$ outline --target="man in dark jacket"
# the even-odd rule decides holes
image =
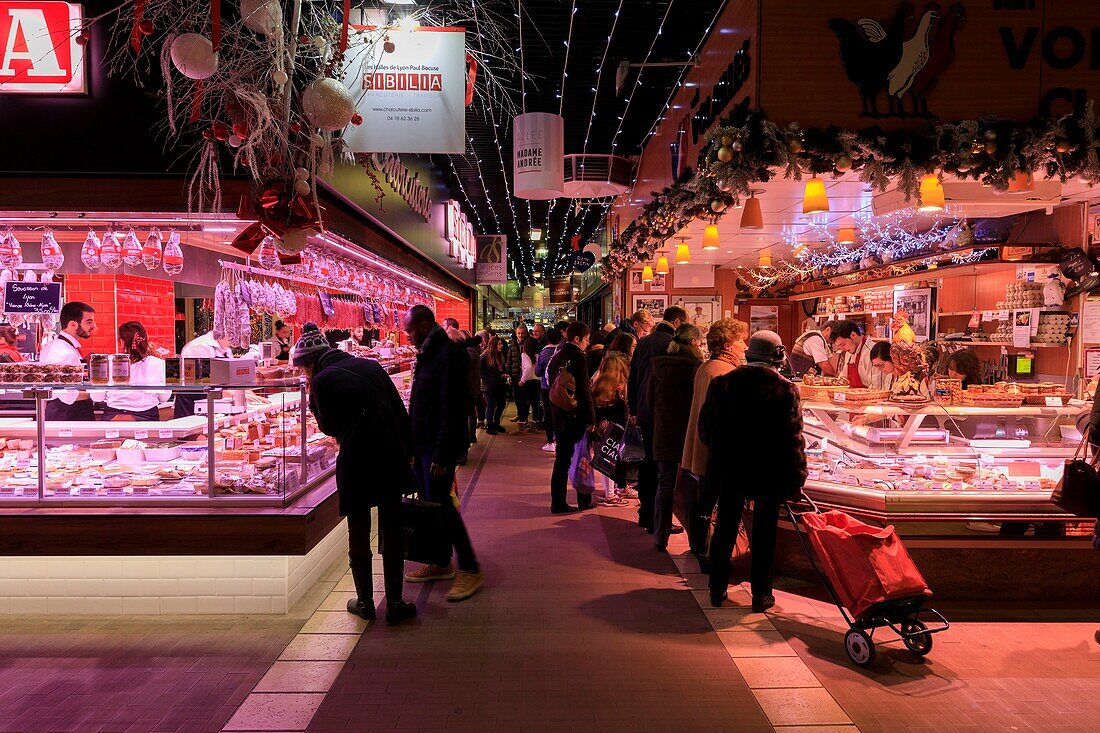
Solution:
[[[637,421],[642,433],[645,457],[638,465],[639,525],[653,534],[654,503],[657,486],[657,468],[653,456],[653,418],[651,406],[648,402],[648,392],[653,359],[666,353],[676,329],[687,320],[687,313],[682,307],[674,306],[665,310],[662,320],[649,335],[640,339],[631,360],[631,366],[628,384],[628,400],[631,414]]]
[[[591,332],[586,324],[577,322],[570,324],[566,332],[566,338],[548,365],[547,372],[552,391],[555,381],[563,369],[574,378],[576,407],[568,411],[554,404],[552,408],[556,444],[555,457],[551,480],[551,512],[557,514],[569,513],[593,507],[591,496],[578,493],[578,507],[570,506],[566,501],[569,468],[577,444],[595,423],[595,414],[590,385],[590,380],[584,354]]]
[[[404,330],[418,351],[410,399],[410,415],[412,426],[413,467],[418,477],[422,498],[442,505],[444,523],[456,552],[459,570],[457,574],[451,565],[445,567],[427,566],[406,575],[406,581],[419,582],[455,578],[455,582],[447,597],[449,601],[461,601],[475,594],[484,581],[464,523],[451,496],[457,460],[468,447],[467,415],[469,358],[466,351],[453,342],[435,320],[433,312],[424,305],[415,305],[405,318]]]
[[[778,333],[760,330],[751,336],[746,353],[747,365],[712,380],[699,419],[699,437],[710,449],[706,478],[718,494],[718,517],[710,549],[710,601],[717,608],[727,597],[731,557],[746,500],[754,500],[751,545],[752,611],[762,612],[773,606],[772,575],[780,503],[800,497],[807,473],[800,400],[796,386],[778,373],[778,367],[785,362],[786,353]]]
[[[416,606],[402,600],[403,551],[400,518],[401,490],[408,487],[411,434],[409,416],[391,379],[377,362],[356,358],[342,351],[331,349],[327,340],[314,323],[307,323],[293,351],[293,364],[303,369],[310,381],[310,407],[321,430],[337,440],[340,448],[335,472],[340,514],[348,518],[349,557],[356,597],[347,602],[347,611],[368,620],[374,620],[371,538],[371,507],[378,507],[379,532],[387,606],[386,621],[391,625],[416,616]],[[363,481],[362,459],[372,454],[371,480]]]
[[[658,480],[653,521],[655,548],[665,553],[669,537],[673,532],[672,520],[675,490],[681,487],[681,464],[694,391],[695,373],[704,360],[699,344],[703,337],[697,327],[689,323],[684,323],[679,326],[666,354],[653,359],[648,399],[653,411],[653,459],[657,462]],[[683,491],[685,516],[694,516],[695,504],[694,491]]]

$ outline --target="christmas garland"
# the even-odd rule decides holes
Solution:
[[[916,129],[884,130],[879,126],[853,131],[833,126],[802,129],[795,123],[783,126],[769,120],[762,111],[740,106],[712,130],[700,153],[697,171],[688,170],[671,186],[656,194],[635,221],[628,225],[603,261],[602,276],[609,283],[638,263],[650,260],[666,240],[696,218],[718,220],[729,206],[750,195],[754,184],[766,183],[781,174],[786,179],[801,180],[804,174],[839,177],[851,172],[880,193],[895,184],[910,201],[918,198],[921,176],[932,173],[977,181],[1003,192],[1020,171],[1062,181],[1077,177],[1093,184],[1100,183],[1100,131],[1091,99],[1083,112],[1054,119],[1035,119],[1025,123],[990,116],[953,123],[927,123]]]

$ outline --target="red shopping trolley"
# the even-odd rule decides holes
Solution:
[[[873,663],[876,651],[872,636],[876,628],[888,627],[896,633],[910,652],[922,657],[932,651],[932,634],[947,630],[950,624],[937,610],[923,607],[932,594],[892,526],[881,528],[864,523],[838,510],[821,511],[813,501],[804,495],[797,501],[787,503],[787,509],[800,541],[813,567],[850,628],[845,635],[845,651],[857,666],[866,667]],[[930,617],[931,627],[920,619],[922,615]],[[803,505],[809,510],[798,510]]]

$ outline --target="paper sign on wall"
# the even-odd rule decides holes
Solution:
[[[1013,346],[1018,347],[1026,347],[1030,345],[1032,330],[1032,310],[1019,310],[1014,312],[1012,333],[1013,337]]]
[[[391,29],[386,32],[389,43],[377,42],[373,29],[357,28],[368,31],[367,42],[351,45],[346,54],[345,80],[362,118],[362,123],[345,128],[343,139],[351,152],[379,152],[463,154],[466,146],[465,123],[466,68],[464,30],[460,28],[422,28],[407,31]]]

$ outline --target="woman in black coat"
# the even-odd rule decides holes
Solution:
[[[503,351],[504,342],[498,337],[492,337],[485,352],[480,359],[481,388],[486,402],[486,432],[490,434],[502,434],[508,432],[500,423],[507,401],[508,374]]]
[[[758,330],[750,339],[746,354],[747,365],[712,380],[699,419],[699,438],[710,448],[706,477],[718,495],[718,518],[710,550],[711,569],[709,586],[712,606],[719,607],[727,596],[731,556],[746,500],[754,500],[751,546],[752,611],[762,612],[773,606],[772,575],[780,503],[800,497],[807,474],[798,388],[776,371],[785,359],[785,350],[777,333]]]
[[[293,351],[293,365],[303,368],[310,380],[310,407],[322,432],[336,439],[340,447],[335,472],[340,514],[347,517],[349,537],[349,560],[357,597],[348,601],[347,611],[366,619],[374,620],[371,532],[371,507],[378,507],[380,545],[387,605],[386,622],[393,624],[415,616],[417,607],[402,600],[404,562],[400,518],[402,488],[412,488],[410,467],[412,434],[409,416],[391,379],[377,362],[358,358],[331,348],[314,324],[307,324]],[[363,471],[364,461],[369,455],[371,462],[371,476],[365,481]]]

